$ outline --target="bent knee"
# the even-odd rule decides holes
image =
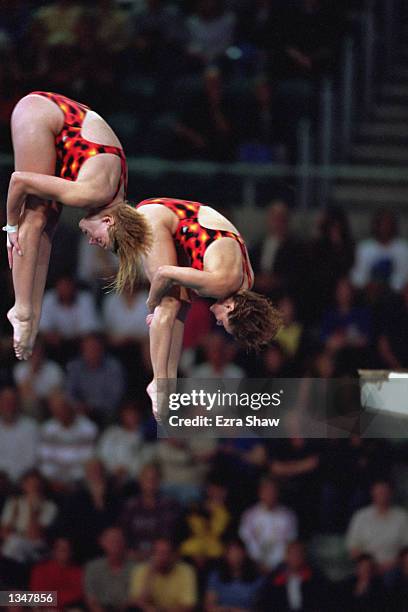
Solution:
[[[45,206],[42,205],[37,207],[27,208],[25,211],[23,221],[21,225],[21,232],[25,233],[26,232],[35,231],[42,232],[46,228],[48,221],[48,216],[47,211]]]

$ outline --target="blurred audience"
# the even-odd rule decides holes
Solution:
[[[96,425],[85,416],[77,414],[71,402],[63,392],[59,391],[54,393],[49,399],[48,404],[51,418],[43,423],[40,428],[40,438],[38,459],[42,475],[46,477],[56,491],[70,489],[84,477],[84,465],[91,458],[95,451],[95,443],[98,431]]]
[[[132,572],[130,588],[130,600],[140,611],[147,612],[156,609],[166,612],[193,612],[198,602],[197,581],[194,568],[178,558],[176,546],[170,539],[158,538],[154,543],[152,553],[148,560],[138,565]]]
[[[168,537],[173,534],[179,517],[180,509],[176,503],[160,494],[161,475],[155,464],[146,464],[139,475],[138,484],[140,491],[138,495],[132,496],[124,503],[119,522],[122,527],[130,550],[135,558],[143,560],[150,555],[154,541],[158,536]]]
[[[239,534],[244,542],[250,558],[259,564],[264,571],[275,569],[283,561],[287,543],[296,539],[298,530],[297,525],[297,519],[293,511],[280,504],[280,492],[278,484],[270,478],[263,478],[259,486],[258,503],[244,512],[241,519],[239,530]]]
[[[1,552],[2,556],[19,564],[23,564],[39,560],[47,553],[47,529],[51,526],[57,515],[57,506],[47,498],[45,490],[45,481],[37,470],[33,469],[25,473],[21,480],[21,494],[8,498],[4,506],[1,518],[1,531],[2,543]]]
[[[32,418],[21,415],[21,413],[17,391],[12,387],[3,387],[0,392],[0,469],[4,471],[11,480],[15,482],[29,469],[35,466],[37,458],[38,444],[38,425]]]
[[[339,595],[336,599],[336,609],[340,611],[346,609],[352,612],[382,612],[389,609],[388,607],[387,594],[383,584],[377,572],[376,564],[374,558],[368,553],[358,555],[355,559],[355,568],[353,576],[345,581],[339,588]]]
[[[67,356],[73,351],[68,341],[74,341],[88,333],[98,330],[100,325],[93,296],[88,290],[80,291],[73,278],[65,276],[56,281],[55,289],[49,290],[45,293],[40,323],[40,330],[44,337],[46,343],[54,352],[59,361],[66,362]]]
[[[162,484],[161,489],[163,493],[173,498],[181,504],[187,506],[189,502],[198,500],[203,490],[204,481],[216,449],[216,440],[198,437],[190,439],[184,439],[170,438],[159,440],[155,447],[155,458],[162,475]]]
[[[125,539],[122,530],[116,527],[108,527],[100,536],[100,547],[105,555],[89,562],[85,565],[85,592],[87,607],[90,612],[99,612],[103,610],[114,610],[119,612],[126,610],[128,599],[130,580],[133,565],[127,558],[127,551]]]
[[[180,552],[185,556],[194,560],[196,567],[205,568],[207,561],[220,558],[224,549],[223,539],[231,523],[231,514],[227,506],[227,488],[213,479],[207,483],[205,494],[202,501],[191,505],[184,518],[186,536],[180,547]]]
[[[18,389],[24,411],[35,415],[42,416],[43,412],[43,404],[53,392],[63,387],[65,379],[65,375],[61,367],[55,362],[47,358],[45,352],[45,346],[40,336],[36,342],[32,355],[29,361],[16,364],[13,370],[13,376]]]
[[[340,208],[332,207],[322,212],[318,219],[317,226],[317,235],[311,244],[311,267],[310,271],[313,288],[315,306],[314,319],[320,316],[325,308],[331,305],[334,296],[334,292],[338,279],[349,274],[354,262],[354,243],[348,219],[344,211]]]
[[[32,568],[29,588],[33,591],[57,591],[58,607],[65,610],[82,609],[84,604],[83,569],[73,561],[72,541],[65,537],[57,537],[54,541],[50,559],[48,560],[36,563]]]
[[[372,222],[372,237],[361,241],[357,244],[355,265],[351,272],[351,280],[356,287],[363,288],[372,282],[384,283],[397,292],[408,282],[408,240],[399,237],[398,221],[395,214],[388,210],[381,210],[374,215]]]
[[[330,609],[332,602],[324,579],[312,567],[307,559],[304,544],[298,540],[288,544],[286,548],[284,562],[278,569],[267,576],[258,598],[255,610],[261,612],[270,612],[272,603],[274,612],[289,612],[297,610],[308,612]]]
[[[131,343],[137,342],[148,337],[148,328],[146,324],[146,318],[148,311],[146,304],[148,293],[143,290],[135,290],[133,293],[125,292],[121,294],[111,293],[104,297],[102,308],[104,326],[108,331],[108,338],[110,345],[117,346],[121,346]]]
[[[208,579],[206,589],[204,611],[209,612],[216,612],[221,609],[236,610],[247,612],[253,609],[257,594],[262,583],[262,579],[254,562],[249,559],[244,544],[238,539],[233,539],[228,542],[222,558],[217,568],[211,572]]]
[[[93,457],[85,463],[83,481],[79,483],[71,494],[64,497],[61,504],[61,510],[59,520],[56,528],[59,532],[67,534],[72,540],[77,543],[76,550],[77,555],[80,560],[88,560],[98,553],[98,541],[103,530],[115,523],[118,512],[118,491],[114,490],[113,484],[108,478],[100,461]],[[77,517],[81,517],[80,522]]]
[[[307,267],[307,260],[304,245],[291,233],[290,222],[290,211],[285,201],[277,200],[270,204],[266,213],[265,225],[266,235],[250,252],[251,261],[255,274],[255,289],[270,296],[277,290],[287,291],[297,296],[307,294],[301,290],[304,286]]]
[[[234,13],[226,10],[224,0],[196,0],[195,5],[195,11],[187,20],[188,44],[187,49],[190,56],[196,60],[199,66],[204,66],[215,62],[220,59],[227,49],[233,43],[236,18]]]
[[[138,477],[144,465],[152,461],[155,451],[155,445],[145,441],[142,426],[143,415],[140,406],[132,400],[125,400],[119,411],[119,423],[106,428],[99,439],[97,453],[109,474],[115,477],[116,482],[123,484],[130,479]]]
[[[222,333],[213,332],[206,337],[203,341],[203,345],[205,357],[205,361],[201,364],[191,368],[189,375],[192,378],[201,378],[205,379],[220,378],[240,378],[244,377],[244,371],[237,365],[233,361],[236,354],[236,348],[232,342]]]
[[[356,559],[359,555],[365,553],[371,555],[377,564],[379,572],[384,575],[389,574],[396,568],[400,551],[408,544],[408,512],[403,508],[392,504],[392,488],[389,481],[378,481],[373,484],[371,491],[372,504],[357,511],[352,517],[348,528],[346,537],[347,547],[352,558]]]
[[[402,369],[408,366],[408,348],[406,342],[402,341],[408,331],[408,283],[406,283],[402,289],[400,295],[394,300],[388,309],[384,312],[379,325],[378,351],[382,366],[389,369]]]
[[[125,384],[123,367],[117,359],[107,353],[103,336],[98,334],[89,334],[82,339],[80,347],[80,356],[67,364],[67,391],[69,395],[76,404],[77,410],[92,417],[98,422],[108,423],[116,416],[116,411],[125,391]]]

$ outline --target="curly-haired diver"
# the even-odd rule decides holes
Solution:
[[[251,291],[253,283],[253,274],[244,240],[231,222],[211,207],[195,202],[166,198],[153,198],[141,202],[135,208],[128,204],[113,205],[101,211],[93,211],[80,222],[80,228],[89,236],[91,244],[106,244],[119,255],[119,271],[113,285],[120,292],[124,287],[133,285],[137,277],[137,262],[141,259],[151,284],[148,305],[153,314],[150,318],[150,347],[154,378],[148,389],[157,419],[159,409],[154,398],[157,379],[175,379],[181,350],[185,315],[189,303],[187,290],[191,290],[200,295],[217,299],[210,309],[218,322],[244,346],[251,349],[257,349],[266,344],[274,337],[281,324],[281,315],[266,297]],[[186,265],[179,265],[181,256],[186,260]],[[146,254],[146,243],[151,246]]]

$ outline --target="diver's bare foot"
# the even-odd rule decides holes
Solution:
[[[16,356],[19,360],[26,360],[31,356],[32,350],[31,340],[32,328],[32,319],[23,319],[17,315],[14,307],[7,314],[8,319],[13,327],[14,332],[13,337],[13,345]]]
[[[166,415],[168,410],[168,393],[161,388],[163,381],[161,381],[160,387],[160,391],[158,391],[157,384],[156,380],[154,378],[149,384],[146,389],[146,391],[150,398],[152,403],[152,408],[153,414],[157,423],[162,423],[163,419]]]

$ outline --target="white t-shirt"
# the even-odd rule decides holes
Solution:
[[[82,479],[84,475],[84,464],[94,455],[94,446],[97,435],[97,427],[91,420],[84,416],[78,414],[70,426],[65,427],[57,419],[50,419],[41,426],[39,452],[40,468],[43,475],[47,478],[61,482],[71,483]]]
[[[350,551],[355,549],[372,555],[378,563],[388,562],[396,559],[400,550],[405,546],[408,546],[408,512],[402,508],[395,506],[390,508],[388,512],[380,515],[375,506],[371,505],[356,512],[352,517],[346,535],[346,541],[347,547]]]
[[[193,15],[187,19],[186,24],[190,40],[189,51],[202,54],[210,61],[221,54],[232,44],[236,20],[235,15],[230,12],[226,12],[216,18],[209,20],[203,20],[197,15]]]
[[[98,455],[109,472],[113,472],[119,468],[125,468],[130,476],[137,476],[144,465],[152,460],[155,451],[154,450],[155,445],[144,442],[143,437],[141,433],[127,430],[117,425],[114,425],[107,428],[102,435],[99,441],[98,448]]]
[[[104,325],[110,335],[121,337],[129,337],[137,339],[148,337],[149,330],[145,320],[149,312],[146,305],[148,294],[146,291],[139,292],[130,307],[129,307],[123,297],[119,294],[111,293],[104,298],[102,308]]]
[[[357,246],[355,264],[351,272],[351,279],[354,285],[359,288],[365,287],[371,279],[374,270],[377,268],[385,270],[389,269],[389,279],[390,287],[396,291],[400,291],[408,281],[408,242],[400,238],[396,238],[387,245],[383,245],[373,238],[361,241]]]
[[[96,331],[100,328],[100,324],[92,294],[88,291],[78,291],[76,299],[72,305],[66,306],[60,303],[54,289],[46,292],[44,299],[40,324],[40,331],[47,333],[55,332],[59,333],[66,338],[72,338]]]
[[[283,506],[279,506],[274,509],[269,509],[260,503],[258,503],[244,513],[240,523],[239,534],[246,546],[249,556],[255,561],[264,565],[270,569],[276,568],[284,559],[287,543],[296,539],[297,535],[297,520],[295,514],[289,509]]]

